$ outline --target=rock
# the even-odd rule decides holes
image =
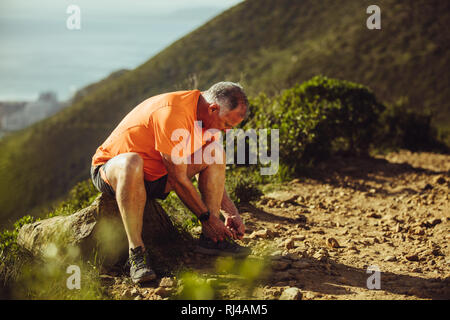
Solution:
[[[263,238],[265,239],[273,236],[274,235],[273,232],[267,229],[263,229],[261,230],[255,231],[251,234],[250,234],[249,238],[252,239],[259,238]]]
[[[132,296],[135,296],[140,294],[137,288],[133,288],[130,292]]]
[[[382,216],[378,214],[374,213],[372,213],[366,216],[370,218],[381,219],[382,217]]]
[[[436,226],[438,224],[442,223],[442,220],[438,218],[436,219],[434,219],[431,223],[432,226]]]
[[[397,259],[395,256],[389,256],[385,257],[384,261],[390,262],[394,262],[398,260]]]
[[[169,288],[162,287],[158,287],[155,291],[155,295],[156,294],[162,297],[163,298],[170,296],[171,290],[167,289]]]
[[[297,223],[304,224],[308,223],[307,222],[307,220],[306,216],[305,216],[301,214],[299,214],[296,219],[295,219]]]
[[[323,262],[327,260],[328,256],[328,252],[322,249],[320,250],[313,255],[313,258],[317,259],[318,261]]]
[[[290,265],[290,263],[284,260],[274,260],[276,261],[272,261],[271,265],[273,270],[281,271],[287,269]]]
[[[302,296],[300,289],[299,289],[295,287],[291,287],[289,288],[284,290],[279,299],[280,300],[301,300]]]
[[[335,238],[327,238],[326,243],[330,248],[339,248],[340,246],[338,242]]]
[[[293,238],[290,238],[286,240],[283,244],[286,249],[291,249],[295,248],[295,242]]]
[[[49,258],[49,254],[54,257],[71,259],[75,260],[81,257],[90,260],[95,259],[102,261],[103,267],[109,267],[119,263],[124,263],[128,257],[128,243],[116,199],[103,193],[95,199],[91,205],[68,216],[57,216],[21,226],[17,238],[17,243],[34,255]],[[150,249],[152,261],[158,261],[152,266],[157,272],[166,270],[172,265],[176,264],[184,249],[182,245],[182,238],[161,206],[157,201],[149,199],[145,205],[142,234],[145,246]]]
[[[122,292],[121,296],[122,298],[127,299],[131,298],[132,297],[131,290],[127,289],[126,289]]]
[[[309,300],[312,299],[313,299],[317,296],[312,292],[308,291],[304,294],[304,298]]]
[[[277,203],[274,199],[270,199],[266,204],[269,208],[272,208],[276,206],[277,204]]]
[[[410,254],[412,255],[407,255],[405,256],[406,260],[411,261],[419,261],[419,257],[418,254]]]
[[[436,178],[434,182],[441,185],[446,183],[446,179],[442,176],[440,176]]]
[[[168,288],[169,287],[173,287],[175,283],[174,284],[174,280],[169,277],[166,277],[162,278],[159,284],[160,287],[164,287]]]

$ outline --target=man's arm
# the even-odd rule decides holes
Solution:
[[[234,233],[234,237],[237,238],[242,239],[244,235],[245,231],[245,226],[235,205],[225,190],[222,198],[221,207],[222,211],[223,209],[223,214],[225,218],[225,225],[230,228]]]
[[[176,164],[172,161],[170,156],[161,153],[163,162],[168,172],[168,181],[173,189],[184,204],[198,217],[202,214],[208,211],[208,209],[196,189],[187,175],[187,165],[183,163],[179,164]],[[206,221],[202,223],[203,233],[208,237],[214,241],[221,241],[228,237],[233,237],[232,233],[216,215],[210,213],[210,218]]]

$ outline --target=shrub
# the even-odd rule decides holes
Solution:
[[[68,215],[72,214],[81,209],[91,204],[98,195],[99,191],[95,187],[90,179],[83,181],[78,183],[70,190],[68,198],[62,202],[53,210],[46,216],[49,218],[55,216],[64,215]]]
[[[296,170],[300,167],[325,158],[336,152],[344,152],[354,154],[367,154],[378,125],[379,116],[385,108],[366,87],[351,82],[333,79],[321,76],[316,76],[310,80],[285,91],[275,98],[269,99],[264,94],[251,101],[250,119],[244,124],[244,128],[264,128],[279,129],[280,161]]]
[[[430,113],[418,113],[407,109],[401,101],[389,107],[383,113],[380,118],[380,126],[377,133],[376,143],[379,149],[389,149],[402,148],[414,151],[445,151],[446,147],[443,143],[439,141],[437,131],[432,125],[432,117]]]
[[[229,195],[232,201],[237,204],[242,203],[249,202],[258,199],[262,194],[261,190],[257,187],[257,183],[253,176],[247,172],[243,172],[239,169],[235,169],[231,174],[227,174],[226,179],[226,188]]]

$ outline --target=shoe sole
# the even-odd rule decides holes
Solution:
[[[207,254],[205,255],[224,256],[241,257],[245,257],[251,254],[250,252],[234,253],[216,249],[210,249],[199,246],[196,246],[195,251],[198,253]]]
[[[137,279],[135,278],[130,278],[132,279],[133,283],[138,284],[136,283],[141,283],[154,280],[155,278],[156,280],[156,275],[157,274],[153,273]]]

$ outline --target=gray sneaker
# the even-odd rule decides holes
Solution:
[[[156,279],[156,274],[150,267],[148,263],[149,258],[146,252],[144,252],[141,246],[130,250],[130,255],[128,261],[130,268],[130,277],[134,283],[140,283]]]
[[[231,239],[220,241],[215,242],[207,238],[201,233],[198,243],[197,247],[195,249],[196,252],[209,255],[224,256],[230,256],[238,258],[245,257],[251,254],[251,249],[247,247],[242,246],[238,244]]]

